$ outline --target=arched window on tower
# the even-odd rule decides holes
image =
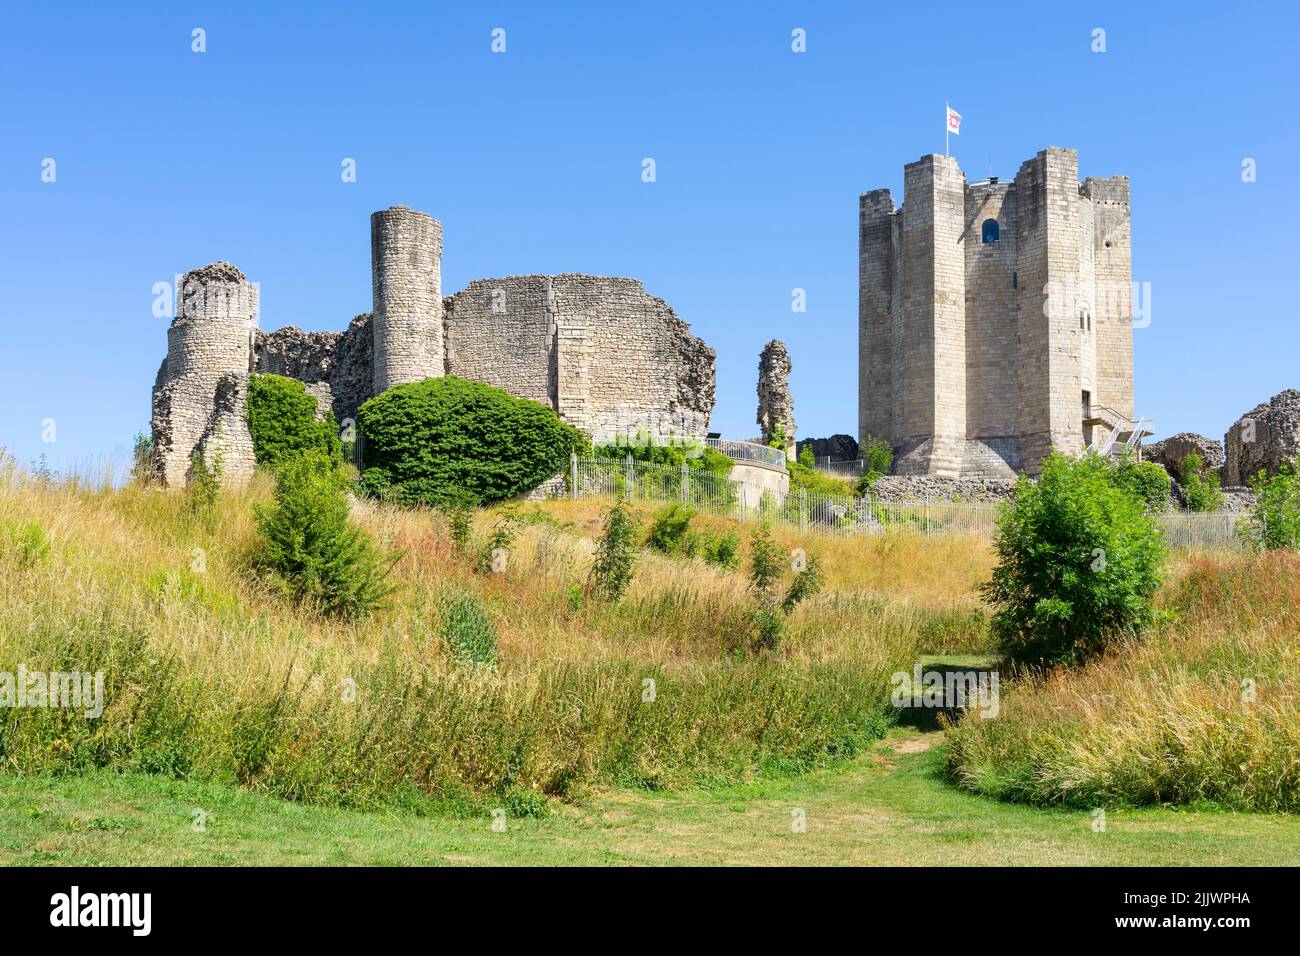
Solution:
[[[984,221],[982,227],[982,244],[995,243],[999,241],[1000,232],[997,220],[991,218]]]

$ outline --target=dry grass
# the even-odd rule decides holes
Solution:
[[[586,577],[596,508],[527,508],[505,573],[482,574],[456,549],[439,514],[366,504],[354,516],[386,546],[403,554],[393,571],[400,592],[380,614],[360,624],[331,620],[294,607],[251,575],[246,558],[258,540],[249,504],[268,494],[265,482],[223,494],[213,521],[189,519],[180,495],[129,486],[118,490],[35,481],[8,467],[0,481],[0,521],[7,527],[39,526],[50,543],[49,555],[28,561],[11,548],[0,553],[0,669],[104,671],[106,714],[94,722],[58,710],[10,709],[0,714],[0,755],[11,770],[65,772],[103,766],[241,783],[252,788],[313,802],[423,806],[491,794],[526,813],[540,795],[572,796],[601,781],[660,787],[731,781],[817,766],[856,752],[880,734],[889,719],[888,676],[924,652],[979,640],[983,623],[972,617],[953,561],[943,562],[952,593],[942,593],[933,575],[911,578],[886,571],[887,555],[852,556],[841,544],[801,543],[823,551],[834,582],[856,582],[803,606],[791,619],[786,646],[778,656],[750,656],[746,578],[704,564],[643,554],[633,586],[619,605],[574,601],[571,588]],[[499,629],[501,669],[485,673],[454,664],[442,645],[434,608],[450,587],[480,594]],[[968,543],[951,543],[970,568],[979,561]],[[486,512],[476,522],[481,536],[500,515]],[[655,701],[643,701],[647,678],[655,683]]]
[[[990,795],[1039,803],[1089,806],[1210,803],[1237,810],[1300,811],[1300,645],[1293,616],[1300,605],[1300,555],[1275,553],[1253,556],[1190,557],[1180,562],[1161,600],[1177,618],[1142,639],[1130,641],[1095,663],[1017,687],[1004,697],[997,720],[965,720],[948,730],[952,767],[965,787]]]

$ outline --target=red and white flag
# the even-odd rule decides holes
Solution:
[[[950,106],[947,106],[947,132],[954,134],[959,134],[959,129],[962,119],[961,115]]]

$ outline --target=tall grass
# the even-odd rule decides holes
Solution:
[[[0,553],[0,669],[103,671],[106,709],[98,720],[56,709],[0,709],[0,763],[10,771],[60,773],[102,766],[224,781],[310,802],[421,809],[492,801],[527,812],[547,795],[574,799],[590,787],[614,782],[649,787],[698,786],[808,768],[850,755],[881,734],[890,716],[887,678],[928,648],[936,618],[863,591],[811,598],[793,614],[783,652],[763,659],[744,653],[750,598],[743,575],[647,553],[621,602],[575,602],[572,585],[585,579],[592,559],[592,544],[578,523],[562,514],[522,525],[504,573],[482,572],[458,550],[440,513],[362,503],[353,514],[388,549],[404,554],[393,573],[399,589],[388,606],[367,622],[347,622],[303,610],[260,580],[249,559],[258,538],[250,503],[270,497],[267,482],[220,496],[213,521],[194,521],[180,495],[130,486],[120,489],[38,482],[7,466],[0,476],[0,521],[39,526],[49,546],[34,560],[9,548]],[[449,593],[475,594],[499,633],[498,668],[466,667],[448,649],[439,608]]]
[[[1300,555],[1280,554],[1191,559],[1164,594],[1164,604],[1178,619],[1082,668],[1057,671],[1047,678],[1022,684],[1003,696],[1000,716],[991,720],[965,719],[948,729],[951,766],[962,786],[1004,799],[1082,807],[1206,803],[1236,810],[1300,812],[1300,649],[1293,616],[1300,603]]]

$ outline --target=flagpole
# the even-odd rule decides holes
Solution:
[[[948,101],[945,101],[945,157],[949,156],[949,130],[948,111],[950,108]]]

